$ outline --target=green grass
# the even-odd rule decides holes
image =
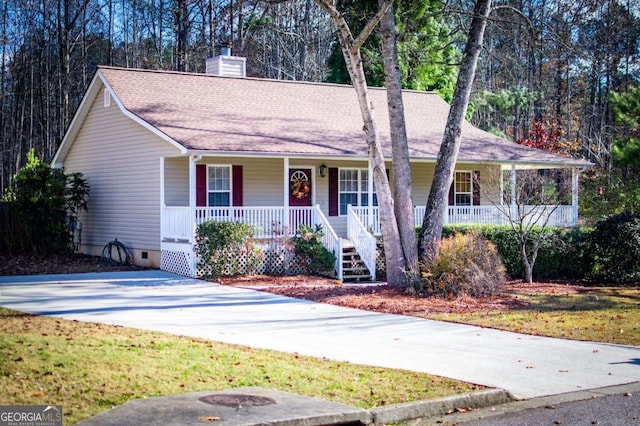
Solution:
[[[517,297],[524,302],[524,308],[502,311],[450,313],[422,315],[429,318],[476,325],[536,335],[640,346],[640,289],[619,287],[610,288],[596,287],[581,290],[577,293],[545,294],[537,294],[517,293]]]
[[[318,397],[364,408],[468,392],[478,389],[476,386],[448,379],[405,371],[363,366],[265,350],[259,350],[202,340],[122,327],[63,320],[49,317],[33,316],[0,308],[0,404],[50,404],[63,405],[65,424],[73,424],[114,406],[136,398],[247,386],[261,386],[313,397]]]

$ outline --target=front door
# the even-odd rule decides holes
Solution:
[[[312,173],[312,169],[289,169],[289,206],[293,207],[308,206],[312,206],[312,180],[311,182]]]

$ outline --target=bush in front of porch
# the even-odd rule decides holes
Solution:
[[[197,227],[194,249],[197,260],[197,276],[205,278],[215,278],[224,276],[261,274],[274,275],[291,275],[304,274],[328,276],[334,276],[336,258],[334,254],[326,249],[322,243],[323,231],[321,227],[311,228],[303,224],[293,237],[288,237],[286,232],[276,232],[272,238],[258,240],[254,238],[255,227],[244,223],[207,221]]]
[[[264,266],[264,255],[253,239],[254,229],[251,225],[235,222],[220,222],[208,221],[199,225],[197,229],[194,250],[197,260],[197,269],[204,278],[256,273]]]
[[[304,262],[304,266],[311,272],[315,274],[324,275],[330,274],[334,269],[336,261],[336,256],[321,244],[324,233],[321,225],[316,225],[315,230],[305,224],[301,224],[297,234],[291,238],[295,254],[301,257],[300,261]]]

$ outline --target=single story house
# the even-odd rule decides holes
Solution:
[[[361,117],[354,88],[344,85],[246,78],[245,59],[227,53],[208,60],[205,74],[99,67],[54,158],[52,166],[83,173],[91,187],[88,212],[81,214],[82,229],[80,251],[98,256],[107,242],[117,239],[131,249],[133,262],[191,276],[197,275],[193,246],[195,225],[206,220],[239,220],[257,225],[261,237],[295,232],[300,224],[322,225],[325,232],[323,243],[339,257],[347,246],[359,254],[371,272],[376,247],[370,235],[380,230]],[[480,185],[489,185],[487,177],[505,170],[567,168],[574,170],[573,203],[552,211],[554,224],[575,225],[577,221],[577,174],[591,163],[517,145],[465,123],[450,201],[448,221],[490,223],[502,220],[496,206],[485,193],[502,194],[501,183],[480,191]],[[421,223],[449,107],[436,93],[404,91],[404,99],[417,223]],[[385,89],[371,87],[370,91],[389,174],[393,178]],[[340,259],[336,263],[337,278],[344,279],[348,268]]]

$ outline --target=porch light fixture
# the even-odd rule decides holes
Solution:
[[[326,175],[328,167],[324,164],[323,164],[319,166],[319,170],[320,176],[324,178]]]

